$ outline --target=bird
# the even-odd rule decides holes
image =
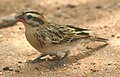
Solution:
[[[65,25],[54,23],[52,23],[48,22],[42,14],[36,11],[26,11],[22,12],[16,16],[16,21],[18,22],[22,22],[25,27],[25,34],[26,38],[31,45],[38,51],[43,54],[32,60],[28,60],[33,63],[38,62],[44,60],[41,58],[47,56],[45,55],[55,56],[55,59],[61,60],[65,58],[69,55],[70,51],[69,50],[77,45],[81,43],[83,43],[88,40],[93,41],[107,42],[109,40],[105,38],[102,38],[90,35],[90,29],[81,28],[71,25]]]

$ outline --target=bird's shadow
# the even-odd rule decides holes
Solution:
[[[62,61],[60,61],[60,65],[59,64],[57,66],[56,63],[58,62],[58,60],[53,60],[53,61],[50,60],[50,61],[48,60],[48,61],[42,61],[42,62],[34,63],[30,65],[34,65],[35,66],[37,64],[37,65],[39,64],[41,66],[47,69],[50,69],[50,70],[57,70],[58,68],[61,68],[71,64],[70,65],[77,62],[78,60],[91,56],[93,52],[93,53],[105,47],[109,44],[103,44],[103,45],[100,45],[96,47],[88,50],[88,51],[84,52],[81,54],[81,53],[78,53],[77,55],[70,56],[65,58],[65,59],[62,60]],[[43,64],[45,64],[43,65]],[[42,64],[41,63],[42,63]],[[45,65],[45,66],[44,66]]]
[[[92,53],[96,52],[101,49],[107,46],[109,44],[102,44],[104,45],[100,45],[94,48],[92,48],[85,52],[81,53],[79,53],[75,56],[71,56],[70,59],[76,59],[71,61],[73,62],[71,63],[74,63],[78,60],[88,57],[92,55]]]
[[[104,45],[100,45],[94,48],[90,49],[87,51],[81,54],[81,53],[76,54],[78,55],[70,56],[68,57],[63,60],[63,64],[61,65],[56,65],[58,66],[54,65],[56,62],[54,61],[50,61],[46,62],[48,65],[49,63],[48,62],[51,62],[51,66],[53,64],[53,65],[52,70],[54,68],[60,68],[65,66],[63,65],[70,65],[77,62],[78,60],[91,56],[92,54],[93,53],[107,46],[109,44],[102,44]],[[49,68],[49,64],[47,67],[48,69],[52,69],[51,68],[52,67]]]

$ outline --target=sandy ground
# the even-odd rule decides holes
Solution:
[[[110,40],[108,45],[104,47],[98,47],[104,43],[99,43],[97,42],[88,44],[81,47],[81,45],[72,49],[71,52],[70,56],[64,60],[64,65],[62,66],[55,67],[54,69],[50,69],[49,66],[50,65],[55,63],[55,61],[46,61],[33,64],[28,64],[23,61],[28,60],[38,56],[41,53],[37,52],[34,48],[32,48],[26,40],[24,33],[24,27],[22,23],[18,23],[14,26],[12,27],[4,28],[0,29],[0,77],[120,77],[120,0],[28,0],[0,0],[0,16],[4,16],[12,13],[27,9],[33,9],[38,11],[42,13],[49,22],[52,22],[62,24],[71,24],[79,27],[92,29],[94,32],[93,34],[97,36],[107,38]],[[10,67],[11,70],[4,70],[2,69],[6,67]],[[95,50],[89,49],[91,48],[96,48]]]

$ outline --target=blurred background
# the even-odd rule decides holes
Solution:
[[[73,22],[70,24],[73,24],[77,22],[81,23],[82,25],[84,22],[85,21],[89,21],[96,20],[96,18],[102,19],[100,18],[104,17],[105,12],[106,14],[106,10],[112,11],[112,7],[116,12],[120,6],[119,2],[120,2],[119,0],[114,0],[116,1],[112,0],[111,1],[107,0],[59,0],[61,1],[57,0],[28,0],[30,1],[26,0],[10,0],[12,1],[8,0],[0,0],[1,4],[0,2],[0,16],[3,16],[8,14],[22,11],[31,9],[32,10],[36,10],[45,15],[48,20],[49,22],[50,20],[50,22],[54,20],[55,22],[59,23],[59,22],[64,24],[65,23],[69,23],[71,21]],[[62,20],[60,19],[65,19],[65,22],[59,21],[56,20]],[[79,21],[77,20],[78,18],[79,20]]]
[[[119,77],[120,75],[120,0],[0,0],[0,73],[0,77]],[[65,60],[65,66],[59,67],[57,67],[53,70],[49,69],[48,64],[52,64],[55,62],[49,62],[49,61],[33,64],[28,64],[24,63],[24,60],[28,60],[38,56],[40,54],[34,48],[30,46],[25,37],[24,32],[25,32],[24,25],[21,23],[16,23],[13,16],[13,21],[11,21],[3,22],[4,16],[6,20],[10,19],[12,14],[14,14],[28,10],[35,10],[39,12],[44,15],[44,16],[48,22],[62,24],[69,24],[75,26],[84,28],[88,28],[94,31],[93,35],[97,36],[107,38],[110,40],[110,44],[107,46],[101,49],[91,53],[89,51],[89,47],[86,45],[82,46],[87,49],[81,49],[83,48],[79,45],[78,47],[74,48],[71,50],[72,52],[70,56]],[[95,44],[90,44],[90,48],[94,48],[95,47],[97,43],[93,43]],[[1,28],[4,24],[9,24],[7,25],[10,27]],[[13,22],[11,26],[8,25],[12,22]],[[7,71],[2,68],[6,68],[7,66]],[[82,55],[78,53],[83,53]]]

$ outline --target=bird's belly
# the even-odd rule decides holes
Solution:
[[[38,41],[32,33],[27,33],[26,31],[26,37],[28,41],[35,49],[44,54],[56,55],[58,52],[63,52],[64,54],[64,52],[69,50],[75,46],[77,45],[77,41],[75,42],[70,43],[72,42],[69,43],[57,44],[55,44],[49,43],[45,41],[44,42],[43,46],[41,46],[40,41],[41,40]]]
[[[28,41],[35,49],[44,54],[56,55],[58,52],[62,52],[65,53],[63,52],[69,50],[74,46],[70,44],[69,43],[67,44],[53,44],[46,42],[45,41],[43,46],[40,45],[40,41],[39,43],[33,35],[30,35],[26,34],[26,37]]]
[[[70,44],[72,43],[66,43],[64,44],[51,44],[47,45],[45,51],[44,49],[44,53],[50,54],[53,55],[57,55],[59,53],[64,53],[77,45],[76,43],[72,44],[74,43]]]

